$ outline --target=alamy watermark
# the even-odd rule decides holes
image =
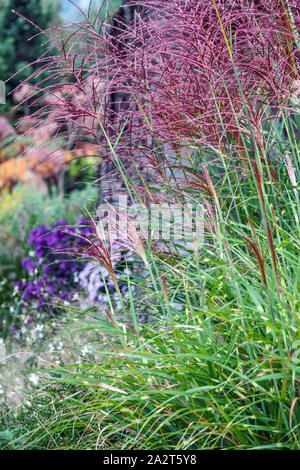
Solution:
[[[102,238],[117,239],[125,240],[135,235],[144,240],[176,241],[183,241],[185,246],[192,249],[196,247],[198,249],[203,245],[204,239],[204,207],[200,204],[174,204],[164,203],[158,204],[152,203],[147,206],[142,204],[129,204],[128,196],[124,195],[119,197],[117,201],[114,205],[106,204],[101,204],[97,210],[97,230]]]
[[[0,104],[5,104],[6,102],[6,93],[5,82],[4,82],[0,80]]]

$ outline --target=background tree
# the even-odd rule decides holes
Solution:
[[[7,94],[34,71],[35,66],[31,64],[41,55],[42,49],[42,44],[45,40],[45,37],[40,35],[36,36],[38,29],[27,21],[16,14],[14,10],[44,30],[51,24],[54,17],[57,13],[57,3],[46,2],[42,0],[6,0],[0,10],[0,80],[5,81],[19,71],[21,71],[7,83]],[[7,107],[12,104],[12,98],[7,96]]]

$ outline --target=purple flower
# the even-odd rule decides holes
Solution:
[[[28,300],[32,297],[35,292],[35,286],[34,282],[31,282],[27,285],[24,296],[24,300]]]
[[[68,225],[66,220],[65,219],[61,219],[59,220],[55,223],[55,227],[59,227]]]
[[[44,235],[47,230],[46,226],[44,224],[37,229],[33,229],[30,233],[29,238],[29,243],[32,245],[37,241]]]
[[[35,250],[35,252],[37,259],[43,258],[47,253],[47,248],[42,246],[43,245],[36,245]]]
[[[68,269],[68,263],[64,262],[60,264],[59,265],[60,270],[65,271],[69,270]]]
[[[54,227],[47,227],[43,225],[31,231],[29,238],[29,242],[34,248],[35,260],[27,257],[23,259],[22,266],[30,277],[27,281],[16,284],[23,297],[26,302],[33,300],[38,302],[38,308],[44,308],[46,301],[45,296],[57,296],[62,300],[66,300],[72,298],[72,291],[75,286],[74,274],[82,269],[81,263],[75,260],[71,255],[59,254],[59,250],[65,250],[72,249],[77,237],[66,231],[66,227],[70,232],[72,231],[86,235],[92,232],[85,219],[81,219],[77,225],[77,229],[67,226],[67,222],[63,218],[55,223]],[[38,265],[40,276],[35,272]]]
[[[18,292],[23,292],[27,285],[26,281],[24,280],[22,281],[18,281],[15,285],[15,287],[20,291]]]
[[[35,270],[36,266],[36,262],[35,264],[32,259],[27,257],[22,260],[22,266],[29,274],[33,274]]]

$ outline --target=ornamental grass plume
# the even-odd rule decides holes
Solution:
[[[152,165],[156,139],[163,143],[171,143],[175,152],[188,145],[212,148],[225,159],[233,159],[230,163],[247,171],[258,155],[262,167],[273,166],[264,133],[265,126],[290,110],[286,103],[291,98],[294,84],[299,78],[299,57],[298,42],[300,23],[300,12],[298,2],[277,0],[271,2],[264,0],[177,0],[170,2],[159,0],[135,0],[128,3],[142,7],[131,25],[120,18],[118,34],[111,35],[107,26],[99,21],[99,16],[90,10],[83,23],[57,27],[45,33],[52,55],[45,55],[39,59],[40,67],[37,76],[46,70],[52,81],[43,78],[35,87],[33,105],[42,104],[35,114],[58,125],[57,135],[72,135],[73,143],[88,140],[97,144],[102,158],[112,158],[111,146],[107,142],[107,135],[115,145],[114,150],[127,161],[138,163],[141,158],[148,166]],[[158,175],[162,162],[154,167]],[[276,168],[272,174],[276,178]]]
[[[220,240],[225,236],[222,209],[227,204],[218,197],[218,190],[227,179],[234,199],[233,185],[248,180],[255,186],[274,271],[279,284],[278,271],[271,223],[264,187],[266,180],[278,184],[282,149],[270,137],[273,131],[278,144],[278,127],[286,127],[286,121],[292,113],[295,88],[300,76],[299,56],[300,7],[297,1],[235,0],[177,0],[170,2],[159,0],[131,0],[128,5],[140,6],[131,24],[120,17],[113,31],[99,19],[99,11],[95,13],[91,7],[83,23],[53,28],[45,34],[52,53],[39,58],[40,70],[35,73],[35,94],[31,89],[28,98],[34,106],[40,105],[33,116],[44,119],[43,125],[55,123],[57,136],[61,146],[78,147],[87,142],[93,145],[103,163],[108,162],[137,180],[145,187],[144,174],[152,183],[152,193],[162,190],[177,193],[180,201],[183,193],[178,171],[185,180],[184,187],[189,186],[208,207],[211,214],[211,226]],[[200,161],[197,152],[206,152],[207,162]],[[190,182],[191,172],[197,170],[197,183]],[[246,216],[235,206],[239,222]],[[214,218],[216,213],[223,225],[219,229]],[[36,79],[46,71],[51,78]],[[288,164],[289,176],[293,166]],[[289,136],[293,130],[285,129]]]

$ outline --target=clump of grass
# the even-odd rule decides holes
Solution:
[[[299,413],[296,351],[292,346],[298,338],[299,320],[297,316],[298,295],[293,288],[297,273],[297,256],[289,251],[284,259],[289,265],[289,281],[280,297],[271,309],[267,293],[245,252],[245,246],[232,237],[231,241],[236,263],[240,262],[239,268],[232,272],[232,267],[209,252],[196,259],[192,256],[168,268],[151,257],[149,262],[157,273],[156,279],[158,292],[150,284],[144,294],[158,302],[151,312],[156,321],[139,327],[139,332],[130,325],[99,321],[95,316],[81,321],[82,331],[95,330],[103,339],[99,341],[99,351],[102,361],[98,364],[86,362],[83,366],[46,371],[54,374],[50,391],[55,392],[54,384],[72,384],[78,393],[76,397],[56,394],[53,410],[59,407],[60,411],[45,419],[41,410],[42,423],[35,428],[21,446],[37,448],[45,445],[56,448],[69,447],[59,436],[68,435],[75,426],[79,439],[77,444],[72,441],[69,448],[126,449],[215,449],[219,448],[236,449],[297,449],[299,445]],[[271,295],[277,297],[273,275],[266,274],[267,280],[273,283]],[[166,296],[163,292],[162,270],[166,280]],[[102,340],[114,346],[108,349],[101,347]],[[137,301],[132,299],[132,309],[138,308]]]
[[[272,241],[275,255],[276,271],[270,247],[269,231],[265,229],[264,220],[259,211],[259,195],[255,186],[255,173],[241,181],[229,177],[232,187],[221,182],[213,185],[220,208],[214,207],[214,232],[207,225],[206,242],[198,253],[191,251],[184,256],[173,250],[173,256],[149,246],[145,266],[147,282],[137,276],[135,282],[141,297],[131,296],[122,302],[124,321],[118,322],[114,315],[114,306],[110,304],[108,321],[99,320],[96,314],[81,318],[76,329],[93,330],[100,334],[98,354],[103,358],[100,363],[86,362],[82,365],[46,371],[55,374],[50,392],[56,384],[72,384],[78,392],[77,397],[56,395],[54,408],[59,407],[60,413],[43,420],[22,444],[22,448],[48,445],[53,448],[142,449],[277,449],[297,449],[299,445],[299,306],[299,247],[297,205],[294,189],[289,180],[286,168],[283,164],[279,170],[280,184],[274,186],[265,181],[264,209],[271,213]],[[146,300],[151,306],[151,321],[141,326],[135,319]],[[60,435],[70,433],[75,425],[78,443],[61,441]],[[210,168],[210,181],[219,180],[219,169]],[[235,213],[240,207],[247,208],[246,214],[240,222]],[[196,197],[199,188],[190,182],[189,196]],[[231,190],[236,197],[230,199]]]

